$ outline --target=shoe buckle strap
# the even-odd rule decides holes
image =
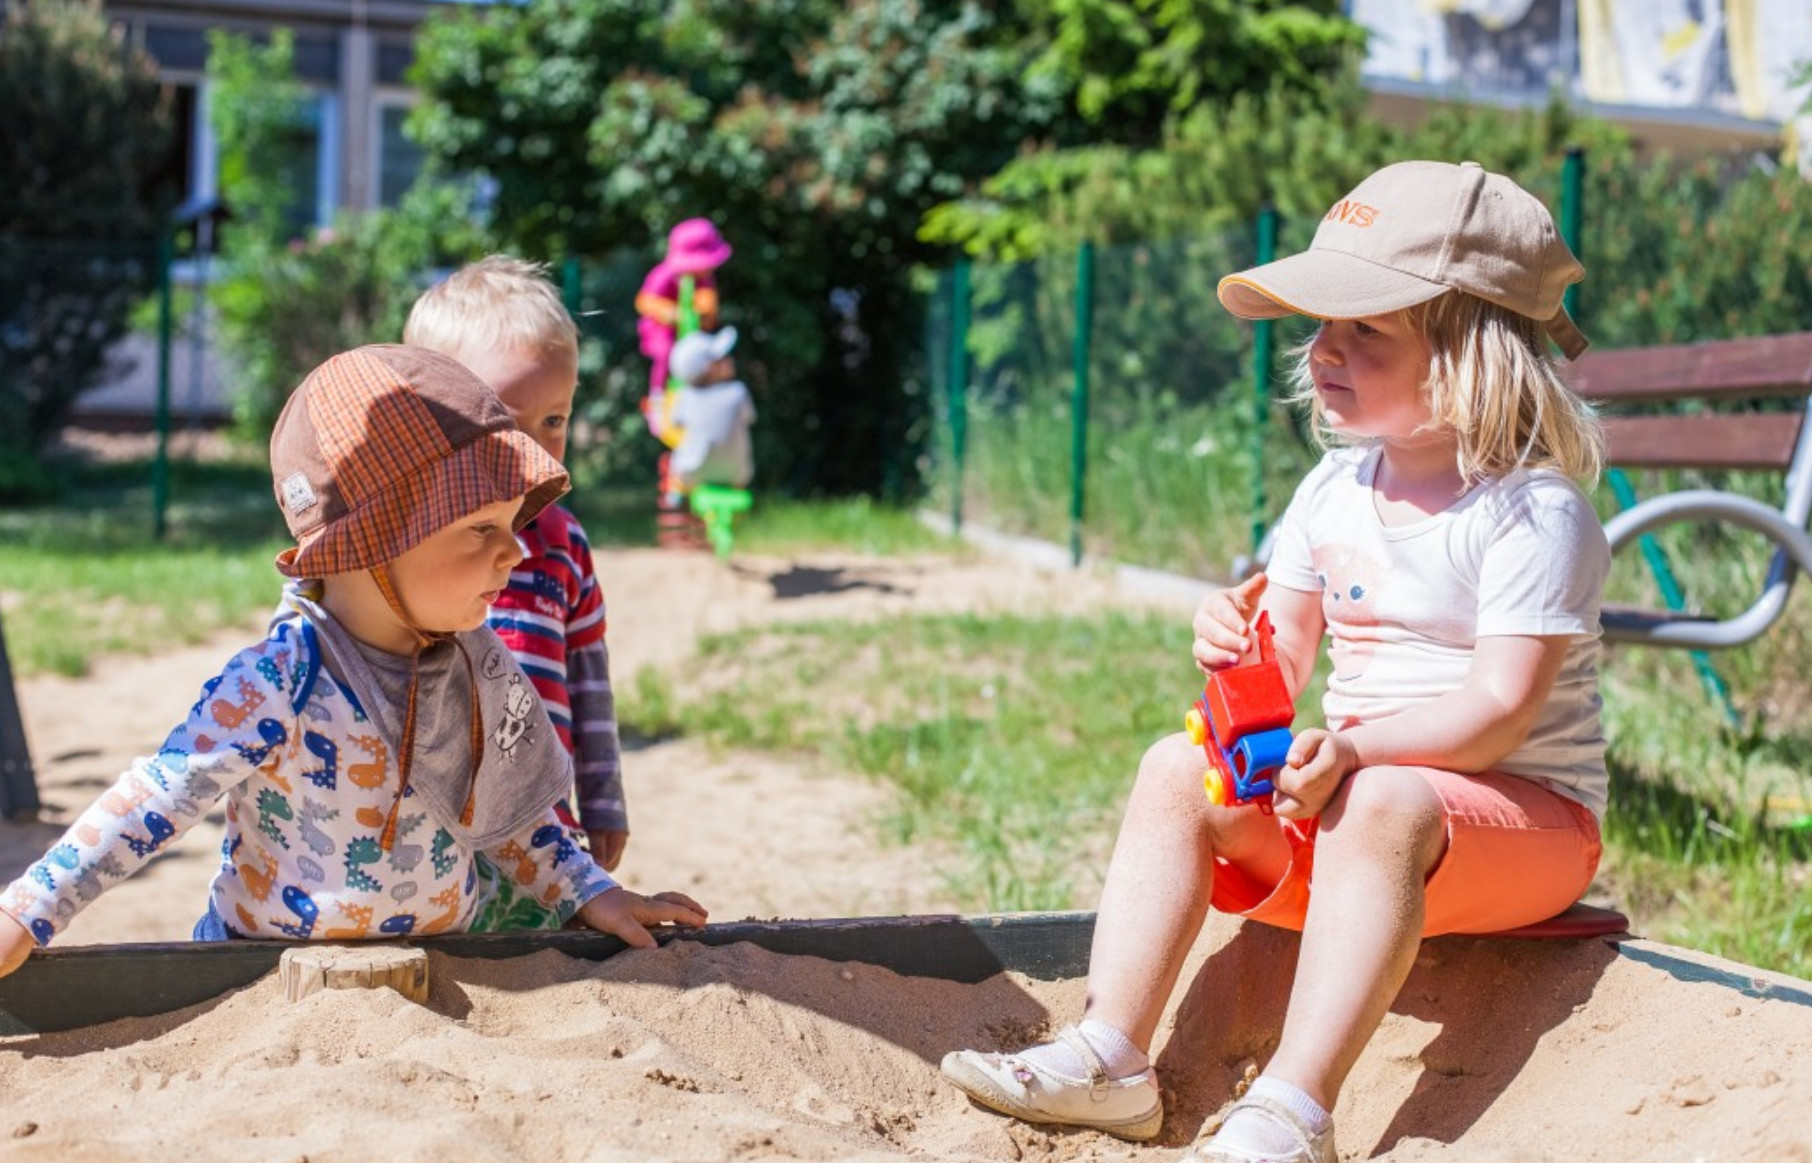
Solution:
[[[1106,1101],[1110,1079],[1104,1061],[1090,1042],[1074,1027],[1066,1027],[1059,1031],[1058,1037],[1073,1050],[1088,1069],[1089,1093],[1092,1100],[1096,1102]]]

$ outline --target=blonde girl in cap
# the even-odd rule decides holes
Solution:
[[[1158,1022],[1210,907],[1304,933],[1278,1050],[1194,1160],[1333,1162],[1332,1116],[1342,1084],[1406,978],[1423,935],[1502,931],[1559,914],[1583,894],[1597,867],[1607,786],[1597,687],[1599,609],[1610,553],[1592,506],[1575,482],[1597,474],[1602,442],[1590,411],[1565,387],[1546,349],[1550,337],[1572,358],[1586,343],[1560,305],[1566,287],[1584,276],[1540,202],[1509,180],[1472,165],[1408,162],[1382,168],[1329,210],[1307,252],[1221,280],[1221,303],[1244,318],[1310,315],[1321,327],[1299,351],[1296,388],[1334,447],[1300,485],[1281,522],[1267,571],[1204,599],[1194,617],[1193,659],[1205,673],[1233,665],[1253,649],[1256,617],[1267,612],[1292,697],[1308,684],[1324,634],[1333,664],[1322,709],[1330,727],[1299,730],[1275,782],[1274,813],[1210,803],[1204,793],[1205,753],[1182,733],[1157,742],[1144,756],[1101,897],[1083,1020],[1048,1043],[1013,1054],[952,1052],[942,1071],[981,1104],[1030,1121],[1081,1124],[1134,1140],[1156,1136],[1164,1114],[1148,1057]]]
[[[652,924],[703,925],[706,911],[678,892],[645,897],[623,888],[587,857],[553,809],[571,785],[571,761],[508,648],[484,625],[488,608],[522,554],[515,532],[568,487],[566,473],[513,419],[498,397],[460,363],[417,347],[378,346],[342,353],[315,370],[290,398],[272,434],[274,492],[298,544],[277,557],[277,569],[292,580],[267,638],[231,659],[155,754],[136,760],[44,856],[0,894],[0,976],[12,970],[106,888],[132,874],[225,798],[226,842],[195,939],[351,940],[578,922],[647,948]]]

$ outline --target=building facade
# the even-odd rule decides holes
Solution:
[[[1346,13],[1371,34],[1362,76],[1378,113],[1394,120],[1414,118],[1429,101],[1467,100],[1510,106],[1540,105],[1557,95],[1589,113],[1625,127],[1642,147],[1685,155],[1745,148],[1768,150],[1804,139],[1807,86],[1800,78],[1812,60],[1812,0],[1345,0]]]
[[[432,0],[105,0],[105,9],[130,40],[157,61],[162,76],[174,86],[186,200],[208,201],[217,195],[218,162],[208,116],[207,33],[217,29],[263,38],[279,27],[290,30],[294,38],[296,72],[310,93],[294,141],[306,187],[295,191],[303,222],[328,225],[336,211],[369,209],[393,204],[413,181],[421,166],[421,151],[403,135],[402,125],[415,98],[404,76],[412,61],[415,30],[427,16],[443,5]]]

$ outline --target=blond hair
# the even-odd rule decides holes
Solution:
[[[1594,410],[1567,385],[1547,347],[1542,323],[1465,292],[1454,291],[1401,313],[1410,326],[1425,338],[1432,352],[1422,391],[1430,413],[1429,429],[1456,433],[1458,470],[1468,483],[1505,475],[1519,468],[1550,468],[1580,482],[1594,482],[1604,466],[1604,438]],[[1338,439],[1327,426],[1310,375],[1310,340],[1295,349],[1292,401],[1309,402],[1316,431],[1325,444]]]
[[[403,341],[459,359],[480,350],[508,350],[561,351],[577,356],[578,330],[542,265],[503,255],[492,255],[463,267],[424,293],[413,306],[404,329]]]

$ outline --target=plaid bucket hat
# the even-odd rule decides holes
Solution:
[[[1324,319],[1350,319],[1391,314],[1458,289],[1540,323],[1569,359],[1577,358],[1589,344],[1561,304],[1567,287],[1585,278],[1584,268],[1565,244],[1544,204],[1513,181],[1471,162],[1406,161],[1381,168],[1334,205],[1323,218],[1307,251],[1223,278],[1216,289],[1223,306],[1241,318],[1266,319],[1298,314]]]
[[[276,557],[276,568],[289,578],[314,577],[372,569],[398,557],[440,529],[491,503],[526,496],[513,524],[519,530],[568,489],[568,476],[559,463],[517,427],[509,411],[491,389],[456,360],[425,349],[400,345],[372,345],[335,355],[313,371],[289,398],[273,429],[270,450],[275,496],[297,545]]]

